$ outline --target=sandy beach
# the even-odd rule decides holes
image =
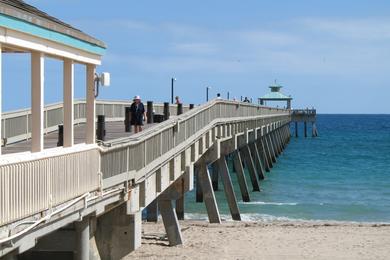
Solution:
[[[144,223],[142,247],[124,259],[390,259],[390,225],[382,224],[369,224],[334,222],[278,222],[266,223],[244,222],[225,222],[220,225],[207,223],[203,221],[180,221],[185,244],[177,247],[169,247],[161,221],[157,223]]]

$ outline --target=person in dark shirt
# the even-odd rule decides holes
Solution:
[[[243,102],[250,103],[250,101],[246,96]]]
[[[143,121],[147,119],[146,117],[146,113],[144,105],[141,101],[140,95],[139,97],[138,95],[134,97],[134,101],[131,106],[130,108],[131,114],[131,120],[130,118],[131,125],[133,125],[135,129],[135,133],[142,131],[142,129]]]

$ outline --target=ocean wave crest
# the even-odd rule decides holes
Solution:
[[[254,201],[252,202],[239,202],[240,204],[257,205],[270,205],[283,206],[285,205],[290,206],[294,206],[299,204],[297,203],[291,203],[275,202],[266,202],[258,201]]]

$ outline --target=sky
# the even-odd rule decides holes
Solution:
[[[131,99],[135,95],[140,95],[145,100],[160,102],[169,101],[171,78],[175,76],[175,95],[179,95],[184,103],[204,103],[206,98],[206,87],[211,87],[209,96],[214,97],[219,93],[226,98],[228,91],[231,98],[245,96],[254,100],[268,92],[268,86],[275,81],[284,86],[282,92],[293,97],[292,108],[316,107],[319,113],[390,113],[389,101],[390,97],[389,79],[390,71],[390,1],[336,0],[298,0],[294,1],[280,0],[267,1],[255,0],[236,1],[228,0],[193,1],[171,0],[158,1],[146,0],[139,1],[131,0],[102,1],[98,0],[26,0],[32,5],[105,42],[108,48],[98,72],[111,72],[111,86],[101,89],[99,99]],[[30,58],[28,54],[3,54],[3,110],[7,111],[30,106]],[[45,65],[45,104],[62,101],[62,62],[47,58]],[[77,98],[85,97],[84,67],[78,64],[75,69],[75,94]]]

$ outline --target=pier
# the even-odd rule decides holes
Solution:
[[[296,109],[292,110],[292,121],[294,124],[295,137],[299,136],[298,131],[299,133],[298,125],[299,123],[303,123],[304,127],[304,138],[308,137],[308,124],[311,124],[312,136],[312,137],[316,137],[318,136],[318,132],[316,124],[316,109],[312,108],[314,109]]]
[[[120,259],[141,246],[142,226],[142,211],[146,209],[148,221],[156,221],[161,214],[170,246],[184,244],[185,238],[181,233],[179,219],[184,219],[185,207],[185,193],[195,189],[197,201],[205,204],[210,223],[222,223],[214,191],[220,188],[217,180],[222,179],[222,184],[233,220],[241,220],[240,210],[237,201],[239,196],[244,201],[250,201],[251,192],[261,192],[261,182],[272,168],[290,140],[290,122],[299,115],[291,112],[290,107],[283,108],[219,99],[215,99],[197,106],[154,102],[147,102],[148,121],[143,131],[138,133],[129,132],[127,112],[130,101],[98,100],[99,84],[106,81],[107,74],[96,73],[106,48],[104,43],[20,1],[13,4],[0,3],[0,69],[2,53],[28,53],[31,57],[31,109],[0,113],[0,133],[2,144],[0,151],[0,259],[23,259],[42,258],[48,253],[65,254],[67,259]],[[45,60],[48,56],[63,64],[63,102],[47,106],[44,102]],[[85,100],[74,100],[74,64],[85,66]],[[230,170],[227,166],[227,158],[232,158],[240,189],[240,194],[234,193]],[[154,122],[150,119],[152,114],[159,114],[164,122]],[[250,178],[246,179],[243,166],[248,170]]]

